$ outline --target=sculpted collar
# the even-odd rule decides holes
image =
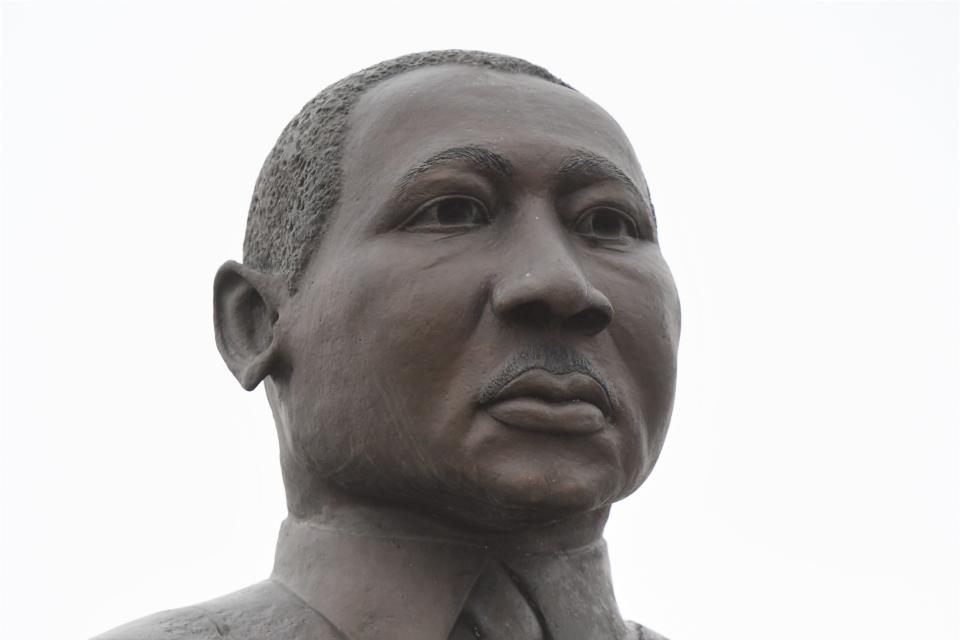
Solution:
[[[518,580],[537,607],[549,640],[605,640],[625,638],[629,635],[613,596],[605,542],[600,538],[578,548],[560,551],[493,552],[488,546],[472,541],[429,537],[343,526],[336,518],[297,519],[291,516],[281,525],[273,577],[328,620],[349,640],[385,639],[400,640],[447,640],[473,587],[488,562],[502,562]]]

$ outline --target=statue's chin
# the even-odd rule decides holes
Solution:
[[[291,513],[303,518],[335,509],[358,510],[377,518],[385,527],[442,536],[447,533],[459,537],[503,536],[547,529],[561,523],[574,528],[578,521],[596,519],[597,512],[605,514],[610,504],[631,492],[636,474],[622,468],[618,460],[597,460],[584,456],[566,455],[513,455],[484,460],[482,464],[439,466],[429,469],[381,465],[375,467],[358,462],[325,476],[285,460],[284,476]]]

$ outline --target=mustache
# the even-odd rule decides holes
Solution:
[[[572,373],[579,373],[591,377],[601,385],[615,407],[619,406],[613,385],[585,356],[569,346],[561,344],[536,344],[527,346],[513,356],[494,378],[484,385],[477,396],[477,404],[482,406],[491,403],[506,386],[514,379],[527,371],[534,369],[542,369],[557,376]]]

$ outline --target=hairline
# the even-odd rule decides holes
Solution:
[[[575,90],[545,69],[519,58],[483,52],[450,50],[419,53],[383,61],[341,79],[326,87],[306,104],[284,129],[265,161],[259,175],[251,203],[244,243],[244,262],[253,268],[280,275],[286,280],[288,291],[295,292],[310,261],[322,244],[329,224],[341,214],[344,154],[350,142],[353,115],[357,106],[371,90],[392,79],[416,70],[455,65],[479,71],[493,71],[513,75],[523,75]]]

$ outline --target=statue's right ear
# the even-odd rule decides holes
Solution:
[[[281,310],[289,296],[284,279],[276,274],[266,274],[233,261],[228,261],[219,268],[214,281],[214,324],[217,345],[225,363],[244,389],[253,390],[267,376],[277,372],[281,363],[276,329]]]

